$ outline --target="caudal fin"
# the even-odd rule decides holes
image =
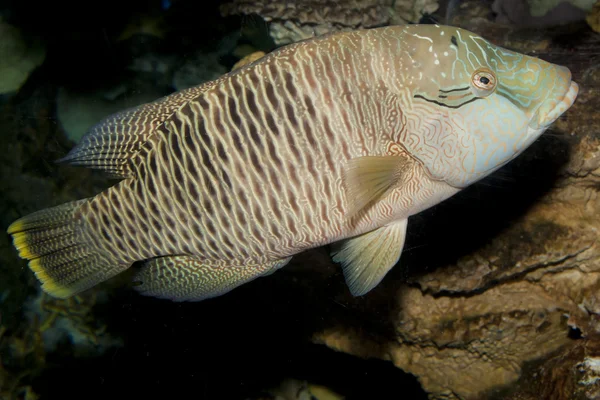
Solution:
[[[29,260],[29,266],[41,283],[43,290],[54,297],[67,298],[91,287],[113,276],[122,271],[123,267],[119,265],[106,254],[99,250],[91,240],[91,235],[87,234],[87,226],[78,211],[82,205],[89,200],[85,199],[68,203],[55,207],[39,211],[21,218],[9,225],[8,232],[13,238],[13,244],[19,252],[20,257]]]

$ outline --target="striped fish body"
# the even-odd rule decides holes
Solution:
[[[358,221],[349,218],[342,173],[346,161],[359,156],[400,154],[404,151],[396,140],[403,127],[399,96],[389,92],[382,81],[357,71],[370,70],[370,60],[359,56],[362,52],[350,51],[348,44],[364,38],[357,34],[355,38],[344,36],[345,40],[306,42],[274,54],[262,62],[226,77],[216,85],[185,105],[157,130],[145,148],[133,176],[92,200],[84,213],[95,229],[95,234],[105,238],[105,248],[118,259],[133,261],[172,254],[198,255],[212,262],[243,264],[249,261],[265,261],[287,257],[307,248],[318,246],[368,231],[399,218],[404,218],[414,205],[407,202],[420,190],[424,199],[434,195],[434,182],[417,183],[427,178],[413,161],[414,186],[404,205],[400,198],[380,203]]]
[[[431,99],[431,79],[423,81],[423,61],[415,62],[424,37],[443,37],[441,27],[392,27],[380,29],[338,33],[288,46],[213,82],[168,97],[104,120],[63,160],[106,170],[125,179],[96,197],[36,213],[14,223],[10,229],[17,247],[50,293],[63,298],[86,289],[130,267],[133,262],[145,261],[136,278],[137,289],[145,294],[177,300],[199,300],[224,293],[241,284],[282,267],[294,255],[306,249],[337,242],[333,259],[342,262],[350,290],[356,295],[367,293],[399,259],[408,217],[447,198],[505,161],[489,157],[485,172],[469,160],[473,152],[487,158],[488,147],[457,133],[471,122],[463,108],[497,106],[498,102],[482,103],[488,97],[464,87],[474,76],[464,65],[464,79],[456,76],[441,83],[441,77],[455,74],[460,52],[434,78],[441,93],[468,92],[473,99]],[[443,49],[468,45],[455,28],[447,28],[449,33],[439,46]],[[482,51],[481,62],[493,58]],[[510,157],[522,149],[517,145]]]

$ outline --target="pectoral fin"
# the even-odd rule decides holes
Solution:
[[[405,240],[407,224],[407,218],[356,237],[344,241],[336,245],[336,249],[332,252],[333,260],[341,263],[347,284],[353,296],[362,296],[378,285],[391,268],[398,262]]]
[[[348,206],[348,215],[352,217],[369,205],[382,197],[391,189],[410,178],[409,174],[412,170],[409,165],[412,161],[408,156],[364,156],[351,159],[347,163],[343,172],[345,176],[343,180]]]
[[[195,257],[189,256],[172,256],[158,258],[147,261],[134,278],[135,289],[144,295],[168,299],[175,301],[200,301],[205,299],[222,295],[241,285],[261,276],[269,275],[285,265],[290,261],[291,257],[263,264],[238,266],[228,265],[211,265]]]

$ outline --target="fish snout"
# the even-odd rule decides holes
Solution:
[[[537,129],[546,128],[557,119],[572,106],[578,94],[579,88],[578,84],[571,80],[571,74],[568,68],[560,67],[559,71],[555,79],[555,89],[549,95],[539,108],[536,113],[530,124],[530,128]]]

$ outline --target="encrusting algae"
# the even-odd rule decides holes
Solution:
[[[10,334],[4,326],[0,326],[0,399],[11,399],[37,400],[38,396],[33,391],[32,387],[27,383],[34,377],[41,372],[45,365],[45,360],[46,354],[41,336],[42,332],[40,328],[39,320],[36,318],[25,330],[21,330],[14,334]]]
[[[119,341],[108,337],[106,333],[106,325],[97,321],[91,311],[96,304],[97,293],[94,289],[82,295],[77,295],[65,300],[54,298],[43,292],[29,305],[30,309],[28,315],[29,322],[23,325],[18,331],[12,332],[0,324],[0,399],[13,399],[34,400],[38,398],[30,385],[31,381],[39,375],[46,367],[46,355],[55,349],[57,342],[66,338],[74,344],[71,348],[73,352],[87,355],[102,352],[106,347],[119,344]]]
[[[57,326],[58,320],[61,318],[69,322],[71,339],[74,340],[73,336],[77,336],[77,341],[85,343],[85,347],[93,347],[100,346],[106,332],[107,328],[105,324],[99,322],[92,313],[92,309],[96,304],[97,295],[96,291],[90,291],[82,295],[76,295],[67,299],[58,299],[43,293],[40,302],[40,307],[41,311],[44,316],[40,330],[44,332]]]
[[[238,286],[285,266],[294,255],[311,248],[334,243],[333,259],[341,264],[352,295],[368,294],[400,259],[409,217],[439,203],[511,161],[540,136],[574,102],[579,89],[567,68],[498,47],[477,35],[458,28],[434,25],[409,25],[336,33],[285,46],[216,80],[110,116],[92,128],[62,162],[103,170],[122,181],[96,196],[33,213],[14,222],[8,229],[20,254],[29,264],[47,293],[62,298],[73,296],[128,269],[135,261],[144,263],[134,278],[136,290],[143,294],[179,301],[196,301],[224,294]]]

